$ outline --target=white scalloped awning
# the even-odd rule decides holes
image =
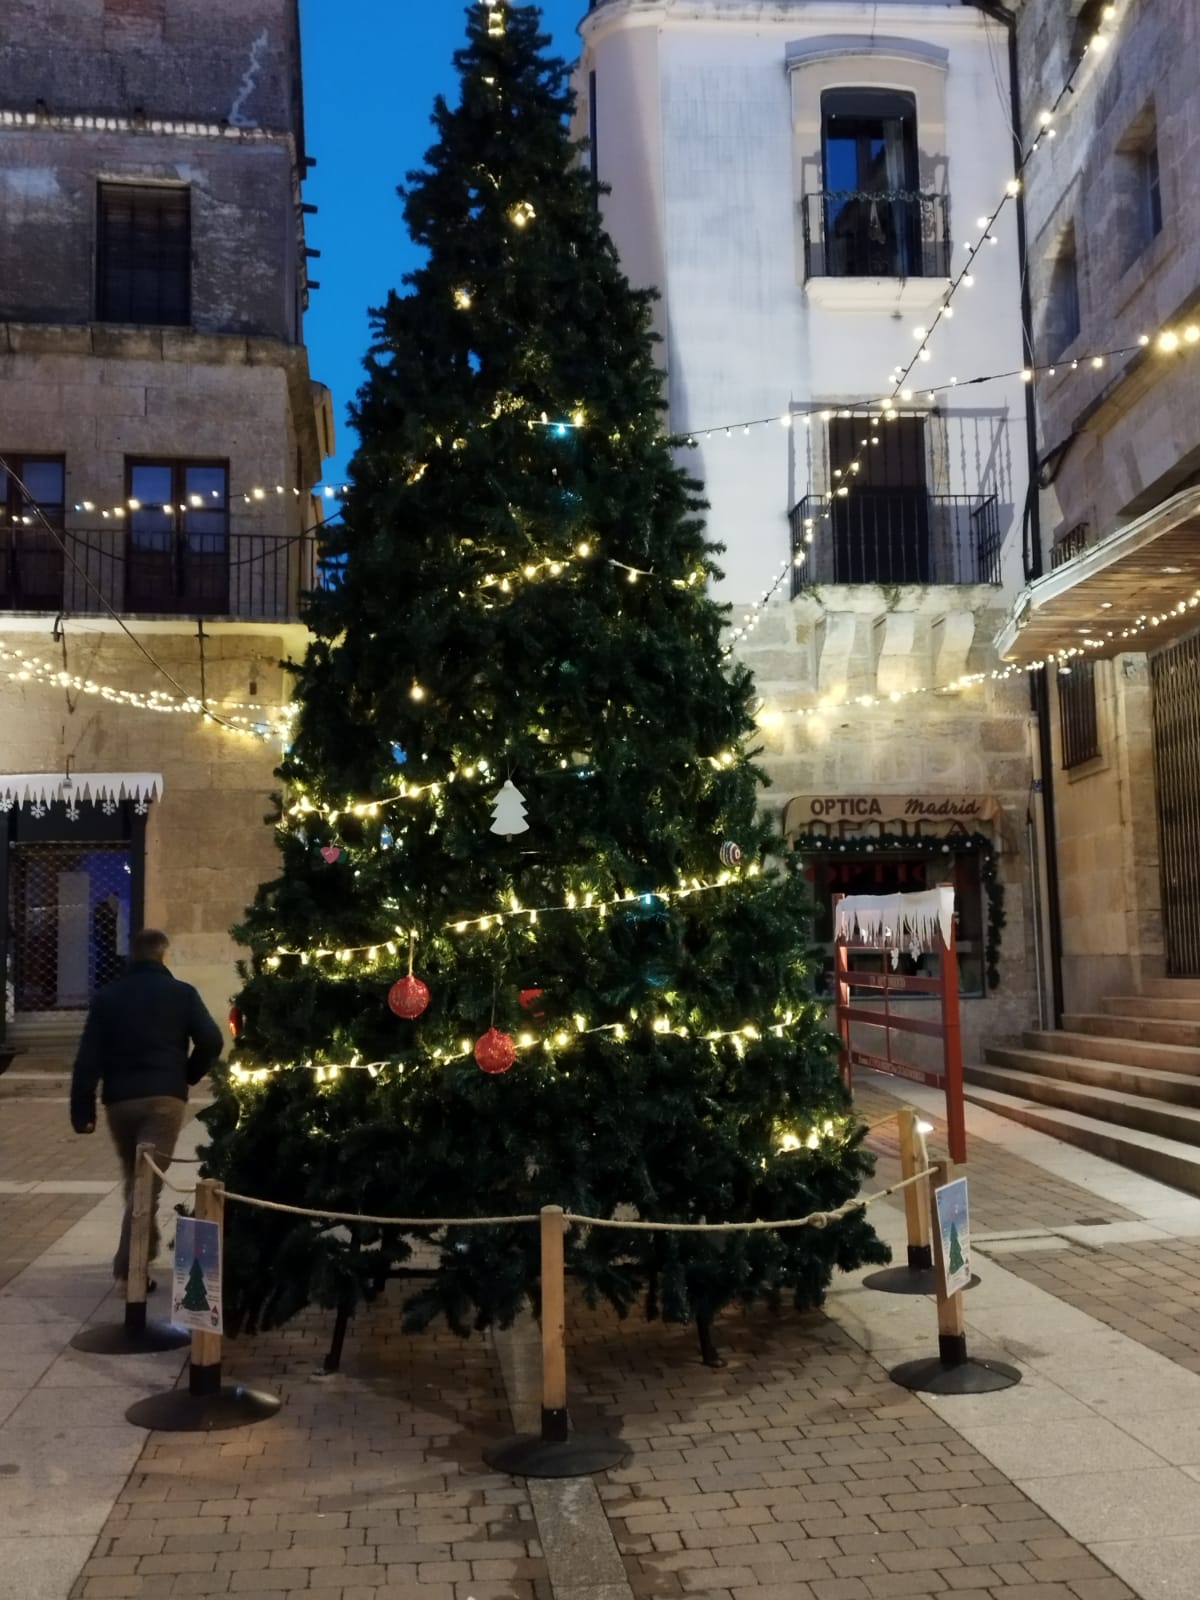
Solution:
[[[944,944],[949,944],[954,912],[954,889],[949,886],[940,886],[920,892],[885,896],[855,895],[847,896],[837,903],[836,938],[852,940],[855,930],[864,943],[873,944],[886,940],[891,946],[902,947],[908,937],[927,948],[933,946],[939,932]]]
[[[27,806],[43,810],[54,803],[63,802],[71,806],[87,801],[107,806],[130,800],[143,809],[162,794],[163,780],[159,773],[97,773],[77,772],[68,776],[61,773],[0,774],[0,812]]]

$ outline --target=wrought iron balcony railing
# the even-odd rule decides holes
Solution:
[[[998,502],[995,496],[931,495],[921,489],[851,488],[845,496],[806,495],[790,513],[793,558],[804,556],[793,568],[792,595],[809,586],[823,584],[938,585],[999,584],[1001,545]]]
[[[1058,568],[1082,553],[1091,543],[1091,531],[1088,522],[1081,522],[1070,528],[1056,539],[1051,550],[1051,570]]]
[[[801,201],[806,280],[815,277],[876,277],[880,278],[949,277],[952,245],[949,230],[949,195],[902,190],[882,191],[837,190],[809,193]]]
[[[95,616],[111,609],[121,613],[282,621],[299,619],[302,594],[321,585],[318,541],[312,533],[291,536],[259,533],[156,535],[141,538],[127,527],[113,526],[61,532],[57,537],[39,526],[0,527],[0,612],[64,612]]]

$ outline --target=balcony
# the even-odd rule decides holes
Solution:
[[[801,201],[806,281],[812,278],[948,278],[952,246],[949,231],[948,195],[902,190],[888,191],[828,190],[807,194]]]
[[[258,533],[197,534],[140,541],[128,528],[109,526],[53,534],[37,526],[0,527],[0,612],[106,615],[110,612],[156,616],[287,622],[299,620],[302,594],[320,585],[318,541],[312,533],[293,536]]]
[[[1001,538],[998,501],[995,495],[931,495],[919,488],[851,488],[846,495],[809,495],[800,500],[790,514],[793,558],[803,554],[803,562],[793,568],[792,595],[814,585],[997,585],[1000,581]]]

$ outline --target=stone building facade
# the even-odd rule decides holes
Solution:
[[[0,877],[7,910],[0,943],[6,977],[5,1023],[11,1038],[65,1037],[78,1028],[89,993],[112,972],[137,924],[164,925],[174,940],[173,965],[223,1018],[236,978],[230,928],[274,862],[267,814],[288,682],[280,662],[303,649],[299,596],[314,580],[320,506],[311,494],[333,442],[329,394],[310,378],[301,325],[308,294],[301,183],[306,169],[296,0],[87,0],[59,9],[17,0],[0,13],[0,488]]]
[[[605,222],[633,282],[657,288],[670,427],[693,442],[683,459],[705,483],[710,534],[726,548],[718,597],[732,603],[732,646],[756,674],[768,802],[804,853],[819,904],[818,940],[830,946],[830,897],[838,891],[888,893],[954,880],[958,894],[964,1046],[1029,1025],[1038,1013],[1027,833],[1032,771],[1030,700],[1024,677],[998,678],[993,638],[1023,580],[1022,529],[1029,480],[1017,246],[1010,210],[999,219],[949,317],[938,313],[967,260],[962,242],[1002,198],[1014,171],[1005,29],[974,8],[895,0],[882,7],[860,0],[595,0],[581,27],[578,133],[589,138]],[[881,397],[894,398],[893,421],[881,419]]]
[[[1026,170],[1026,201],[1035,354],[1044,573],[1019,597],[999,640],[1004,654],[1018,664],[1066,650],[1083,652],[1056,662],[1051,700],[1058,871],[1062,907],[1063,997],[1067,1013],[1092,1012],[1106,995],[1136,992],[1150,978],[1200,975],[1200,646],[1193,615],[1200,579],[1200,383],[1200,233],[1194,222],[1200,191],[1200,116],[1190,64],[1200,46],[1200,14],[1190,0],[1118,4],[1022,0],[1016,15],[1024,139],[1031,145],[1057,98],[1062,101]]]

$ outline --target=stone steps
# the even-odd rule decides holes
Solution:
[[[1031,1050],[1160,1072],[1171,1072],[1188,1075],[1200,1075],[1200,1045],[1166,1043],[1122,1036],[1106,1037],[1086,1032],[1035,1030],[1023,1035],[1024,1045]]]
[[[1117,996],[1105,997],[1101,1002],[1103,1014],[1111,1016],[1188,1021],[1200,1026],[1200,997],[1175,997],[1170,995],[1142,994],[1133,996]]]
[[[1200,1150],[1195,1146],[1150,1132],[1124,1127],[1110,1121],[1067,1110],[1041,1105],[1026,1098],[972,1083],[965,1093],[968,1100],[995,1113],[1193,1195],[1200,1195]]]
[[[1067,1014],[1063,1020],[1065,1029],[1106,1038],[1127,1038],[1158,1042],[1200,1046],[1200,1025],[1192,1021],[1151,1016],[1123,1016],[1094,1014]]]
[[[1105,997],[1100,1012],[1067,1016],[1062,1031],[1031,1030],[1019,1042],[986,1047],[984,1063],[965,1066],[966,1098],[1011,1119],[1200,1196],[1200,981],[1152,980],[1141,995]]]

